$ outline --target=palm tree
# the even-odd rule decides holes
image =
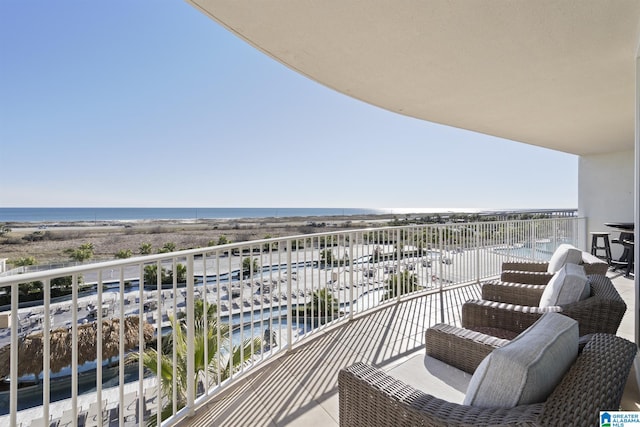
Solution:
[[[154,285],[157,283],[158,267],[155,263],[151,265],[146,265],[144,268],[144,282],[147,284]],[[167,281],[166,269],[163,267],[160,268],[161,279],[161,283],[166,283]]]
[[[315,314],[322,316],[326,314],[331,315],[337,313],[339,310],[339,305],[338,301],[334,297],[333,295],[328,289],[324,288],[313,293],[312,300]]]
[[[142,243],[139,248],[139,254],[143,255],[147,255],[151,254],[152,250],[152,246],[151,243]]]
[[[340,314],[340,303],[327,288],[316,290],[311,297],[311,303],[294,309],[294,316],[297,312],[298,316],[304,316],[305,314],[310,317],[314,325],[322,324],[336,317]]]
[[[21,257],[23,258],[18,258],[14,260],[10,260],[9,263],[13,265],[14,267],[29,266],[37,264],[36,258],[32,257]]]
[[[400,295],[416,291],[422,287],[417,284],[417,276],[406,270],[401,273],[392,275],[387,281],[385,288],[386,291],[381,300],[382,301],[394,298],[400,294]]]
[[[320,255],[321,259],[321,262],[326,265],[333,265],[334,259],[333,253],[331,249],[326,249],[322,251],[321,251]]]
[[[257,258],[244,257],[242,264],[242,276],[244,277],[248,277],[252,271],[253,275],[254,274],[259,271],[260,266],[258,261]]]
[[[174,340],[176,355],[175,378],[177,399],[176,403],[178,410],[186,406],[188,381],[192,381],[195,389],[203,387],[208,388],[215,385],[218,380],[223,381],[239,370],[242,364],[248,361],[256,350],[261,347],[261,338],[247,339],[239,346],[233,346],[229,354],[231,335],[230,325],[226,323],[218,324],[215,305],[208,305],[206,320],[204,314],[204,304],[202,300],[196,300],[194,308],[195,326],[194,354],[195,370],[194,376],[189,379],[187,371],[187,318],[177,319],[173,315],[169,317],[173,332],[169,337],[162,342],[160,367],[157,363],[158,351],[153,348],[148,348],[142,353],[132,353],[129,357],[129,362],[133,363],[142,358],[143,365],[153,373],[160,378],[163,395],[168,401],[161,411],[162,421],[173,414],[173,391],[174,375],[173,354]],[[157,424],[157,415],[153,415],[147,422],[149,426]],[[208,373],[209,383],[205,384],[205,372]],[[218,342],[218,332],[222,338]],[[207,349],[207,356],[205,359],[205,349]]]
[[[186,282],[187,268],[184,264],[178,263],[177,262],[176,268],[176,272],[177,282],[180,283],[184,283]]]
[[[71,259],[75,261],[82,262],[86,261],[92,258],[94,254],[94,247],[92,243],[86,243],[81,245],[76,249],[66,249],[64,253],[68,254]]]
[[[0,236],[3,236],[11,232],[12,230],[5,224],[0,224]]]
[[[130,258],[133,255],[131,250],[129,249],[122,249],[124,250],[120,250],[115,254],[115,258],[122,259]]]
[[[176,244],[172,242],[168,242],[164,244],[162,248],[158,250],[158,253],[165,253],[174,252],[176,249]]]

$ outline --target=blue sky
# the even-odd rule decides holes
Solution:
[[[41,1],[2,0],[0,10],[0,207],[74,206],[211,207],[463,208],[577,208],[578,160],[576,156],[442,126],[398,115],[347,97],[299,75],[242,42],[182,0],[88,1]]]

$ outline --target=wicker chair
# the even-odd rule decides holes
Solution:
[[[618,410],[625,384],[636,352],[636,345],[615,335],[597,334],[591,338],[569,370],[544,403],[517,406],[511,409],[485,408],[457,404],[445,401],[409,386],[377,369],[361,363],[353,365],[339,372],[339,407],[340,425],[344,427],[371,426],[465,426],[483,425],[539,426],[560,425],[587,426],[599,425],[599,410]],[[448,345],[447,357],[442,361],[453,362],[464,354],[456,344]],[[466,345],[472,347],[474,340]]]
[[[616,334],[627,307],[610,280],[604,275],[592,275],[588,277],[591,288],[591,296],[584,300],[565,305],[542,308],[538,307],[541,296],[545,286],[514,283],[494,282],[487,282],[482,285],[482,300],[470,300],[462,305],[462,327],[500,337],[510,339],[529,327],[545,312],[559,312],[578,321],[580,336],[595,333]]]
[[[546,285],[553,275],[547,271],[549,262],[503,262],[500,280],[506,282],[522,283],[536,285]],[[585,251],[582,251],[582,261],[581,265],[584,267],[586,275],[606,275],[609,267],[607,263]]]

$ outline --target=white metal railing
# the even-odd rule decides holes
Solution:
[[[547,260],[557,245],[566,242],[584,248],[584,219],[567,217],[554,219],[405,226],[345,231],[260,240],[23,274],[0,278],[0,289],[10,294],[10,303],[0,315],[10,322],[9,328],[0,328],[0,377],[18,380],[5,382],[10,391],[0,393],[0,421],[16,425],[39,416],[47,420],[62,418],[119,421],[134,419],[161,425],[161,416],[153,420],[165,407],[166,424],[173,424],[248,371],[277,354],[307,340],[325,328],[384,305],[426,293],[433,293],[498,275],[503,261],[515,259]],[[44,300],[29,307],[19,304],[19,293],[38,288],[41,281]],[[53,297],[66,287],[73,291],[65,297]],[[144,357],[136,358],[141,341]],[[157,365],[163,368],[161,380],[156,373]],[[9,370],[1,364],[10,359]]]

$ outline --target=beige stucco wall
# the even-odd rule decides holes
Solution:
[[[579,161],[578,208],[579,215],[587,218],[586,228],[587,233],[594,231],[612,231],[611,239],[617,235],[616,231],[605,226],[604,222],[633,222],[634,218],[634,150],[630,151],[586,156],[580,156]],[[614,259],[622,253],[622,246],[613,244],[612,248]],[[586,236],[587,249],[590,249],[590,236]]]

